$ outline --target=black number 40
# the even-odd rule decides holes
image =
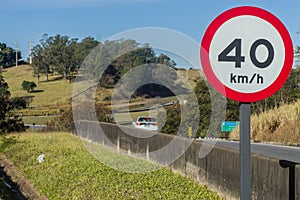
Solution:
[[[272,45],[268,40],[262,39],[258,39],[251,45],[250,50],[250,58],[252,62],[256,67],[261,68],[265,68],[269,66],[272,62],[274,58],[274,50]],[[245,61],[245,57],[241,55],[241,46],[242,40],[240,39],[236,39],[228,45],[218,56],[218,61],[225,62],[235,62],[235,67],[237,68],[241,68],[241,63]],[[261,62],[257,59],[256,54],[257,47],[261,45],[263,45],[267,48],[268,52],[268,56],[267,59],[263,62]],[[235,50],[235,55],[228,55],[234,48]]]

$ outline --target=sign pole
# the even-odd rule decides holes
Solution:
[[[250,111],[251,104],[249,103],[240,103],[240,146],[239,144],[240,152],[240,199],[243,200],[250,200],[251,198],[251,155],[250,134],[250,115],[251,109]]]

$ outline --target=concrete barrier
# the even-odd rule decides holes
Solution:
[[[298,165],[296,166],[295,179],[295,183],[296,181],[295,188],[296,192],[295,199],[300,199],[300,165]]]
[[[239,152],[223,147],[215,146],[207,156],[201,159],[198,155],[203,142],[199,141],[194,141],[190,144],[186,138],[180,138],[183,145],[190,145],[177,160],[167,166],[183,174],[192,178],[202,184],[207,184],[207,186],[228,199],[239,199],[239,186],[240,188],[239,177],[240,173]],[[83,121],[79,121],[80,125],[73,133],[79,136],[104,145],[117,147],[122,151],[134,153],[143,153],[143,158],[152,160],[160,164],[165,164],[165,160],[163,160],[153,152],[162,148],[171,142],[176,136],[159,133],[153,135],[153,132],[138,129],[130,127],[122,127],[122,131],[118,126],[113,124]],[[251,160],[252,168],[252,199],[257,200],[265,200],[300,199],[300,165],[293,165],[295,167],[285,166],[286,162],[266,157],[260,155],[252,154]],[[103,133],[103,135],[96,131],[99,124]],[[164,152],[167,154],[171,152]]]

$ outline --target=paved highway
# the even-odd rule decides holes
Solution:
[[[251,143],[251,152],[255,154],[258,154],[273,158],[275,158],[281,160],[285,160],[297,163],[300,163],[300,149],[299,147],[295,147],[278,145],[271,144],[257,143]],[[239,150],[239,142],[237,141],[232,141],[218,140],[216,145],[218,145],[224,147],[231,148],[237,150]]]

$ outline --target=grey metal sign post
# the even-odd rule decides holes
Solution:
[[[240,116],[240,147],[239,145],[240,153],[240,199],[243,200],[250,200],[251,198],[251,154],[250,133],[250,124],[251,104],[249,103],[240,103],[240,110],[239,108]]]

